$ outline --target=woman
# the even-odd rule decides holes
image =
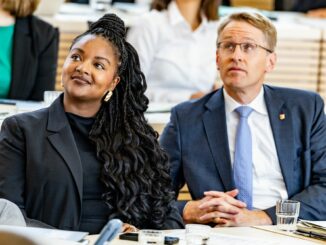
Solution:
[[[1,42],[0,59],[0,98],[28,100],[43,100],[43,92],[47,90],[54,90],[55,86],[56,69],[59,37],[58,30],[42,20],[32,15],[38,5],[40,0],[0,0],[0,38]]]
[[[171,189],[167,157],[158,144],[158,134],[149,126],[144,117],[144,113],[147,108],[148,100],[144,94],[146,87],[145,78],[139,67],[138,55],[134,49],[125,39],[125,25],[116,15],[108,14],[91,25],[90,29],[76,38],[73,42],[63,67],[62,84],[64,88],[63,94],[48,108],[29,113],[17,115],[7,119],[3,123],[0,139],[0,197],[5,198],[17,204],[28,219],[32,219],[60,229],[79,230],[97,234],[110,218],[118,218],[127,223],[140,228],[169,229],[182,227],[182,221],[173,205],[174,194]]]
[[[197,98],[212,90],[217,76],[215,60],[217,29],[217,16],[219,0],[154,0],[152,4],[152,11],[131,28],[128,37],[128,41],[133,44],[140,56],[141,67],[145,75],[148,82],[148,88],[147,95],[151,101],[166,102],[172,102],[176,103],[193,98]]]

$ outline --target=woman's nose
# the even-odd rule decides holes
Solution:
[[[89,75],[90,73],[90,66],[86,63],[88,62],[82,62],[84,63],[80,63],[76,68],[76,71],[80,73],[83,73]]]

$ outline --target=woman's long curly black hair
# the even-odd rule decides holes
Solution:
[[[73,44],[82,37],[90,34],[103,37],[111,43],[116,51],[119,64],[117,74],[120,78],[120,82],[116,87],[109,102],[103,101],[90,133],[90,140],[95,143],[98,157],[104,163],[101,173],[101,181],[105,184],[106,192],[102,195],[111,212],[110,218],[119,218],[124,222],[134,225],[140,228],[149,228],[160,229],[164,228],[164,222],[171,208],[171,203],[174,198],[170,176],[167,156],[160,147],[158,141],[158,133],[149,125],[144,117],[144,113],[148,106],[148,99],[144,94],[147,87],[144,75],[141,71],[138,55],[135,50],[125,39],[126,31],[123,21],[114,14],[107,14],[89,26],[89,30],[76,38]]]

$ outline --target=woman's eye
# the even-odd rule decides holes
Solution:
[[[99,63],[96,63],[95,66],[97,69],[102,69],[103,71],[105,67],[103,67],[105,66]]]
[[[80,61],[81,60],[79,55],[73,54],[72,56],[71,54],[71,59],[75,61]]]

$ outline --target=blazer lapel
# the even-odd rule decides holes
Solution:
[[[9,98],[14,98],[18,99],[27,97],[24,94],[29,93],[30,89],[34,86],[33,81],[29,80],[29,75],[30,71],[34,71],[34,67],[30,67],[28,66],[34,62],[31,62],[33,55],[32,38],[27,18],[21,19],[17,18],[15,26],[13,41],[12,69],[12,73],[11,85],[9,94]]]
[[[80,201],[82,200],[83,180],[83,173],[82,166],[78,150],[70,126],[63,109],[62,100],[63,96],[62,95],[49,107],[48,125],[47,130],[53,132],[53,134],[49,135],[48,139],[52,145],[58,152],[64,160],[73,177],[77,187],[80,197]]]
[[[206,136],[208,140],[210,149],[212,153],[215,163],[217,171],[222,181],[226,191],[230,190],[234,188],[234,182],[232,176],[232,169],[231,165],[229,149],[227,132],[225,110],[224,102],[223,89],[221,89],[216,92],[206,104],[207,111],[204,113],[203,120]]]
[[[275,93],[274,89],[268,86],[264,86],[264,95],[269,117],[270,122],[273,133],[275,143],[278,157],[283,177],[288,193],[291,193],[294,188],[292,180],[293,178],[293,171],[295,158],[294,141],[292,124],[293,120],[291,112],[291,108],[287,108],[287,107],[283,99],[279,97],[277,93]]]

